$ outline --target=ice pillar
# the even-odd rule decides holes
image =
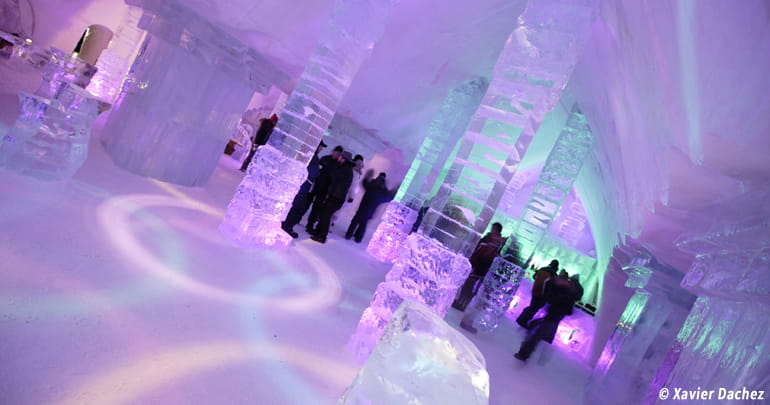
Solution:
[[[766,217],[735,223],[704,235],[680,242],[679,247],[686,251],[697,254],[695,261],[681,283],[683,287],[699,295],[696,302],[650,387],[645,403],[664,403],[659,396],[665,387],[673,395],[675,387],[682,390],[714,390],[713,402],[728,400],[726,390],[734,391],[732,398],[736,402],[757,398],[744,397],[744,392],[763,390],[766,400],[770,387],[770,302],[770,238],[770,217]]]
[[[441,107],[436,117],[431,121],[422,144],[405,177],[393,201],[390,202],[383,217],[374,233],[366,250],[379,260],[388,263],[394,263],[398,252],[417,218],[418,212],[435,191],[436,186],[440,185],[446,172],[445,167],[458,140],[464,134],[472,115],[477,109],[481,100],[489,85],[488,80],[482,77],[465,83],[451,90]]]
[[[285,76],[259,54],[194,12],[177,0],[126,0],[127,5],[141,7],[143,11],[137,27],[147,32],[121,93],[106,125],[101,140],[106,150],[118,166],[133,173],[187,186],[198,186],[207,183],[230,136],[254,92],[266,93],[272,83],[286,80]]]
[[[586,119],[576,106],[573,106],[570,116],[565,127],[561,133],[549,155],[543,168],[537,183],[522,213],[517,227],[513,233],[521,246],[520,255],[525,261],[531,258],[558,213],[562,203],[569,194],[583,164],[593,144],[594,139]]]
[[[433,301],[418,301],[428,305],[441,316],[445,314],[457,289],[471,271],[467,257],[471,254],[493,214],[505,190],[545,115],[558,101],[577,61],[596,11],[594,1],[550,0],[530,2],[520,17],[493,70],[493,79],[458,148],[447,175],[430,205],[418,233],[409,235],[384,283],[379,284],[370,306],[366,309],[350,342],[350,348],[358,359],[365,358],[397,305],[397,298],[387,307],[382,307],[379,298],[383,296],[413,299],[414,295],[404,295],[415,286],[426,290],[417,292],[417,297],[429,296]],[[435,267],[436,262],[452,263],[452,267]],[[413,259],[430,254],[422,262]]]
[[[650,256],[634,259],[630,265],[624,268],[628,276],[625,286],[635,290],[624,310],[598,361],[587,384],[583,403],[597,404],[641,403],[674,338],[685,319],[695,297],[678,286],[681,276],[676,270],[664,268],[655,263],[650,263]]]
[[[463,317],[462,323],[473,331],[492,332],[497,328],[500,319],[509,307],[521,283],[524,272],[521,267],[502,257],[497,257],[483,280],[481,287],[466,311]]]
[[[280,229],[280,223],[289,211],[293,198],[307,175],[306,167],[319,143],[339,104],[362,63],[368,56],[381,35],[395,0],[337,0],[321,37],[285,107],[267,145],[259,148],[227,209],[220,231],[236,245],[244,247],[286,247],[293,238]]]
[[[124,79],[128,78],[128,71],[140,47],[146,36],[146,32],[137,27],[143,11],[136,7],[129,7],[107,48],[101,54],[96,62],[97,71],[88,86],[87,90],[104,101],[113,103],[118,95]]]
[[[369,404],[437,404],[478,405],[489,404],[489,378],[483,356],[472,342],[437,316],[431,309],[411,301],[404,301],[394,313],[374,351],[338,403],[340,405]]]

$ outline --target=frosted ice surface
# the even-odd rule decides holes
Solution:
[[[342,405],[367,404],[456,404],[460,405],[487,404],[489,397],[489,378],[484,357],[468,339],[445,322],[428,307],[411,301],[404,301],[394,313],[372,354],[338,403]]]
[[[498,256],[494,261],[483,281],[479,291],[472,301],[463,318],[463,322],[472,326],[476,329],[483,332],[490,332],[496,329],[501,318],[509,307],[520,285],[524,272],[520,267]]]
[[[224,219],[219,228],[224,235],[238,246],[254,248],[271,246],[286,247],[293,238],[280,228],[280,224],[291,207],[293,199],[301,184],[307,176],[307,169],[302,163],[287,157],[270,145],[263,145],[258,148],[244,178],[239,185],[233,198],[227,208]]]
[[[379,285],[365,314],[359,323],[357,330],[350,340],[349,347],[358,360],[366,358],[382,330],[374,328],[374,324],[381,324],[382,319],[387,322],[396,305],[400,304],[400,300],[409,299],[426,305],[442,317],[446,314],[457,290],[470,272],[470,264],[465,257],[453,252],[437,242],[418,233],[412,233],[407,238],[399,253],[399,257],[386,276],[385,282]],[[379,319],[371,318],[372,314],[376,314]]]
[[[399,251],[410,232],[413,225],[417,218],[417,211],[402,204],[394,200],[388,203],[379,225],[375,231],[367,247],[367,252],[379,260],[386,263],[392,263],[396,260]]]

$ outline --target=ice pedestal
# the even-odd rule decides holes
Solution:
[[[254,92],[266,93],[273,83],[286,81],[285,76],[263,57],[236,39],[178,2],[171,0],[128,0],[127,4],[143,8],[143,14],[137,25],[147,33],[104,130],[101,140],[105,149],[118,166],[133,173],[187,186],[205,185],[213,171],[230,136]]]
[[[290,209],[299,184],[307,177],[306,167],[296,160],[288,158],[270,145],[263,145],[258,148],[248,169],[247,175],[236,190],[236,196],[228,206],[222,223],[219,228],[220,232],[239,247],[287,246],[292,238],[280,228],[280,223]],[[264,193],[255,192],[261,189]]]
[[[379,260],[386,263],[392,263],[396,260],[399,251],[410,232],[418,216],[417,211],[396,201],[390,201],[387,206],[380,223],[374,233],[367,247],[366,251]]]
[[[460,405],[487,404],[489,397],[489,380],[484,357],[470,341],[436,315],[432,309],[412,301],[404,301],[394,313],[372,353],[338,404],[343,405],[431,404]]]
[[[442,105],[437,115],[430,123],[425,138],[402,183],[394,199],[379,224],[367,248],[368,252],[381,261],[392,264],[395,260],[400,246],[410,232],[418,212],[443,181],[448,169],[451,154],[454,150],[458,140],[464,133],[489,84],[485,77],[466,82],[451,90]]]
[[[478,292],[465,312],[462,322],[473,327],[476,331],[491,332],[497,328],[499,321],[509,307],[520,285],[524,272],[520,267],[513,263],[500,257],[496,257],[489,271],[483,280]]]
[[[71,178],[86,160],[88,145],[92,124],[103,104],[85,91],[75,86],[66,84],[60,90],[57,98],[50,99],[26,93],[20,93],[21,112],[14,125],[2,139],[0,145],[0,167],[45,180],[65,180]]]
[[[368,356],[377,340],[396,309],[405,300],[411,300],[425,305],[442,317],[446,314],[457,290],[470,272],[470,264],[464,256],[455,253],[433,240],[418,233],[412,233],[407,238],[399,254],[399,258],[388,273],[384,282],[379,284],[369,306],[364,312],[356,331],[349,343],[349,347],[355,358],[361,361]]]

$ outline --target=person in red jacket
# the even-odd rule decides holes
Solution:
[[[498,222],[492,224],[490,232],[481,239],[473,253],[469,259],[472,267],[472,271],[462,287],[458,296],[453,303],[452,307],[463,312],[472,299],[477,293],[480,282],[488,272],[495,257],[497,257],[507,239],[501,235],[502,229],[502,225]]]
[[[530,305],[524,309],[520,315],[516,320],[518,324],[526,329],[531,329],[529,323],[534,316],[546,303],[545,290],[546,292],[546,285],[552,278],[556,276],[559,269],[559,261],[554,258],[547,267],[543,267],[534,274],[534,283],[532,288]]]

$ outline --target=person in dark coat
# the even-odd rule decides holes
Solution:
[[[535,272],[534,277],[534,283],[532,288],[530,305],[524,309],[516,320],[518,324],[526,329],[532,328],[529,324],[534,315],[547,303],[545,293],[547,284],[552,278],[556,277],[559,267],[559,260],[553,259],[548,266],[542,268]]]
[[[252,141],[251,149],[248,155],[244,161],[240,169],[243,172],[245,172],[253,157],[258,147],[266,144],[278,120],[277,114],[273,114],[269,119],[262,119]]]
[[[467,306],[478,291],[478,285],[488,272],[495,257],[497,257],[506,240],[501,234],[503,225],[497,222],[492,224],[490,232],[485,235],[479,242],[469,260],[471,264],[472,271],[461,288],[460,293],[453,303],[452,307],[461,311],[465,310]]]
[[[539,342],[542,340],[551,344],[556,334],[560,322],[564,317],[573,313],[574,304],[582,298],[582,289],[576,276],[568,279],[565,271],[564,274],[551,279],[546,296],[548,307],[546,317],[531,321],[532,329],[522,343],[518,352],[514,354],[514,357],[520,360],[525,361],[529,358]]]
[[[320,174],[320,159],[318,155],[327,145],[321,141],[316,150],[307,167],[308,175],[306,180],[301,186],[292,203],[292,206],[286,218],[281,224],[282,229],[296,239],[298,235],[293,229],[299,222],[307,210],[308,205],[308,201],[312,187],[317,178]]]
[[[306,232],[311,235],[315,233],[316,222],[319,220],[322,209],[329,187],[331,180],[331,173],[340,164],[339,160],[343,152],[343,147],[338,145],[333,149],[332,153],[321,158],[319,162],[321,169],[318,177],[317,177],[302,215],[312,206],[306,225]]]
[[[326,197],[322,205],[317,227],[311,239],[320,243],[325,243],[329,231],[332,215],[341,208],[345,201],[348,191],[351,186],[353,179],[353,157],[350,152],[344,151],[338,159],[339,164],[330,172],[330,180]]]
[[[386,183],[386,173],[381,173],[374,179],[370,179],[374,171],[368,170],[362,182],[365,192],[358,208],[348,227],[345,237],[347,239],[355,238],[355,243],[360,243],[365,235],[367,223],[373,216],[378,206],[393,199],[398,188],[398,186],[392,190],[388,189]]]

